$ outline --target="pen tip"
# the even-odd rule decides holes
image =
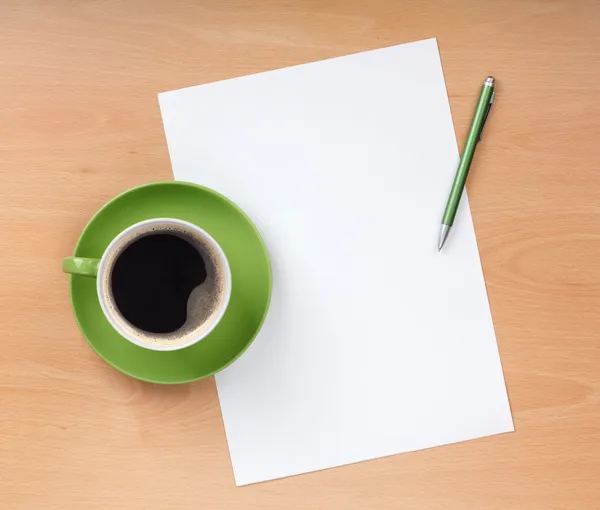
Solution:
[[[441,251],[441,250],[444,245],[450,229],[449,225],[442,224],[438,243],[438,252]]]

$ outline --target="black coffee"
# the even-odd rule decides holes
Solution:
[[[182,327],[186,321],[188,299],[192,291],[206,280],[207,273],[205,262],[197,249],[187,241],[175,235],[161,233],[143,237],[129,245],[116,260],[111,275],[111,284],[114,301],[120,312],[133,326],[150,333],[171,333]]]

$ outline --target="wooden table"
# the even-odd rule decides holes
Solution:
[[[0,7],[1,122],[0,127],[0,507],[4,509],[237,509],[333,509],[461,509],[600,509],[600,24],[600,3],[593,0],[474,0],[428,2],[423,0],[351,0],[45,1],[5,0]],[[241,488],[235,488],[213,379],[171,388],[139,383],[113,370],[94,354],[78,331],[70,309],[66,277],[60,271],[62,257],[71,253],[78,235],[94,211],[120,191],[148,181],[172,178],[157,101],[157,92],[437,36],[459,144],[464,140],[481,80],[488,73],[498,77],[497,99],[469,186],[470,200],[517,432]]]

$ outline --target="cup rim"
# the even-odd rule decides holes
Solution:
[[[141,221],[129,226],[114,237],[105,250],[101,257],[96,278],[96,292],[100,306],[105,317],[113,329],[126,340],[142,348],[155,351],[176,351],[192,346],[207,337],[221,321],[228,307],[231,295],[232,285],[232,277],[229,262],[225,253],[217,241],[206,231],[197,225],[187,221],[175,218],[161,217]],[[223,264],[225,276],[225,295],[218,311],[210,327],[203,330],[201,334],[192,337],[186,341],[172,345],[147,343],[140,340],[122,328],[113,318],[109,311],[107,303],[102,290],[102,284],[108,262],[108,259],[116,245],[125,237],[133,231],[154,224],[181,226],[189,229],[207,241],[215,251]]]

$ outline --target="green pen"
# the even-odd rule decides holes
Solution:
[[[477,144],[481,139],[483,129],[495,96],[494,88],[495,84],[495,79],[490,76],[484,82],[464,148],[443,216],[438,245],[438,252],[442,249],[454,221],[459,204],[465,185]]]

